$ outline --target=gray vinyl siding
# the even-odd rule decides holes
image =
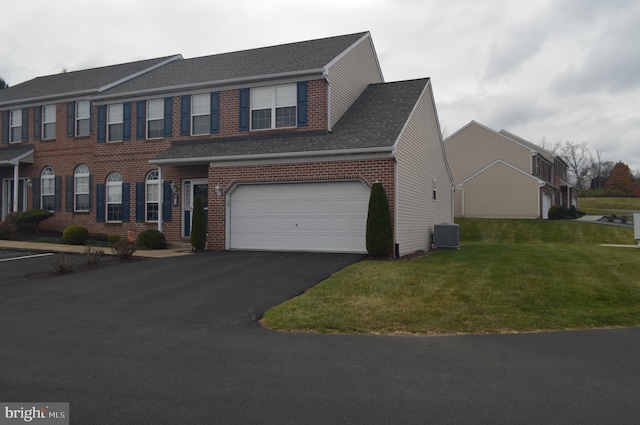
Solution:
[[[453,219],[452,182],[446,161],[430,82],[425,88],[400,137],[396,146],[397,176],[396,241],[399,245],[400,255],[405,255],[416,251],[430,249],[434,224],[451,223]],[[433,200],[433,183],[436,179],[437,198]]]
[[[497,163],[463,184],[462,206],[465,217],[506,218],[539,218],[540,187],[537,179],[522,173],[502,163]]]
[[[366,88],[370,84],[383,82],[383,78],[370,36],[368,34],[343,56],[330,66],[327,72],[327,78],[329,82],[330,98],[330,119],[329,124],[331,129],[347,110]]]

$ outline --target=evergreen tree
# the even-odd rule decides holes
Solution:
[[[371,189],[367,221],[366,236],[366,247],[369,254],[374,257],[390,257],[393,250],[393,235],[390,211],[388,199],[381,183],[374,183]]]
[[[190,241],[194,250],[199,251],[204,249],[206,244],[206,217],[203,202],[201,196],[195,196],[192,211],[192,221]]]
[[[0,77],[0,90],[4,89],[9,87],[9,85],[4,81],[2,77]]]

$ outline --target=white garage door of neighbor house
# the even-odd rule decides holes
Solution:
[[[272,184],[252,184],[238,186],[230,196],[229,210],[230,224],[229,249],[242,249],[349,252],[366,252],[365,233],[370,189],[357,180],[345,182],[327,182]]]

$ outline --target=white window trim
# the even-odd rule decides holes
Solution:
[[[75,128],[74,133],[75,137],[86,137],[90,136],[91,128],[90,118],[91,116],[91,105],[90,101],[76,101],[75,104]],[[89,123],[89,130],[88,134],[84,135],[79,135],[79,121],[87,120]],[[88,107],[87,112],[88,110],[88,115],[85,117],[80,117],[79,110],[79,105],[85,103],[86,103]]]
[[[90,189],[91,191],[90,182],[90,171],[89,167],[85,164],[80,164],[82,165],[78,165],[74,171],[74,212],[86,212],[90,211],[90,206],[86,209],[78,209],[77,202],[77,195],[90,195]],[[78,185],[77,178],[88,178],[88,188],[86,192],[80,192],[78,189]],[[78,169],[83,166],[86,167],[87,171],[82,173],[78,172]]]
[[[22,142],[22,134],[24,130],[23,126],[22,125],[22,113],[23,113],[22,109],[17,109],[13,110],[10,110],[9,117],[9,142],[12,143],[18,143]],[[20,127],[21,129],[21,136],[18,140],[14,140],[13,137],[13,133],[12,129],[17,128]],[[14,114],[18,111],[20,115],[20,119],[19,121],[20,125],[15,125],[13,124],[14,120]]]
[[[146,102],[146,139],[160,139],[164,137],[164,99],[154,99]],[[163,124],[162,126],[163,130],[160,136],[150,137],[149,134],[149,126],[151,122],[155,122],[160,120]],[[153,118],[153,120],[150,116],[150,105],[156,102],[161,105],[162,111],[160,118]]]
[[[56,105],[54,104],[52,105],[48,105],[42,106],[41,111],[42,122],[41,125],[41,140],[56,140]],[[47,137],[46,132],[46,128],[47,124],[53,124],[53,135]],[[46,120],[47,115],[46,112],[48,108],[53,109],[53,119],[49,121]]]
[[[148,222],[157,223],[159,219],[151,220],[148,219],[148,208],[149,204],[153,203],[157,204],[158,208],[158,213],[160,208],[162,208],[160,196],[160,187],[159,174],[157,170],[153,170],[146,175],[145,182],[145,221]],[[148,201],[148,188],[153,185],[155,185],[157,189],[158,201]],[[150,177],[155,174],[155,179],[150,179]]]
[[[124,108],[123,104],[114,104],[112,105],[108,105],[107,108],[106,137],[106,142],[119,142],[123,141],[124,137],[124,119],[123,114]],[[110,140],[111,125],[116,125],[120,123],[123,127],[123,133],[121,138],[117,140]],[[110,110],[113,107],[120,107],[121,112],[118,116],[119,121],[110,121],[111,117]]]
[[[120,205],[122,210],[122,194],[123,179],[120,173],[115,172],[110,174],[107,178],[106,186],[105,207],[105,221],[108,223],[122,223],[122,220],[109,220],[109,205]],[[109,187],[120,186],[120,202],[109,202]],[[120,180],[111,180],[111,178],[118,176]],[[123,211],[119,214],[122,216]]]
[[[203,133],[194,133],[194,118],[196,117],[209,116],[210,118],[211,112],[211,94],[201,94],[199,95],[191,95],[191,115],[190,119],[191,129],[191,135],[194,136],[205,135],[210,134],[210,129],[208,129]],[[194,111],[194,99],[199,96],[207,98],[208,106],[206,113],[202,113],[196,114]]]
[[[271,113],[271,126],[268,128],[253,129],[253,110],[263,110],[267,108],[260,108],[254,107],[253,98],[253,88],[251,89],[250,96],[250,104],[249,113],[250,129],[254,131],[273,130],[283,128],[295,128],[295,125],[284,127],[276,127],[276,110],[279,108],[296,107],[296,117],[297,115],[297,85],[294,83],[290,84],[286,84],[262,87],[256,87],[255,89],[271,89],[271,103],[270,107]],[[281,105],[276,105],[276,87],[285,87],[286,86],[291,87],[296,95],[293,104]]]
[[[48,211],[55,211],[55,193],[56,189],[55,184],[55,171],[52,166],[48,166],[43,169],[41,173],[40,186],[40,205],[42,209],[45,209],[44,200],[45,200],[45,196],[49,197],[53,197],[53,202],[54,208]],[[45,193],[45,181],[49,181],[50,179],[53,183],[47,186],[52,188],[52,193]],[[50,173],[46,172],[50,169]]]

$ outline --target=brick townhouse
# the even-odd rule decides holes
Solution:
[[[61,230],[72,224],[85,225],[92,233],[123,234],[151,229],[160,229],[169,241],[189,241],[192,209],[194,196],[202,196],[207,209],[209,250],[246,249],[364,252],[366,219],[370,185],[381,181],[390,200],[397,255],[402,255],[430,247],[433,225],[453,220],[453,181],[446,161],[430,80],[426,78],[385,84],[370,33],[365,32],[189,59],[177,55],[40,77],[0,91],[2,219],[10,212],[38,208],[55,211],[55,216],[43,223],[43,227]]]

